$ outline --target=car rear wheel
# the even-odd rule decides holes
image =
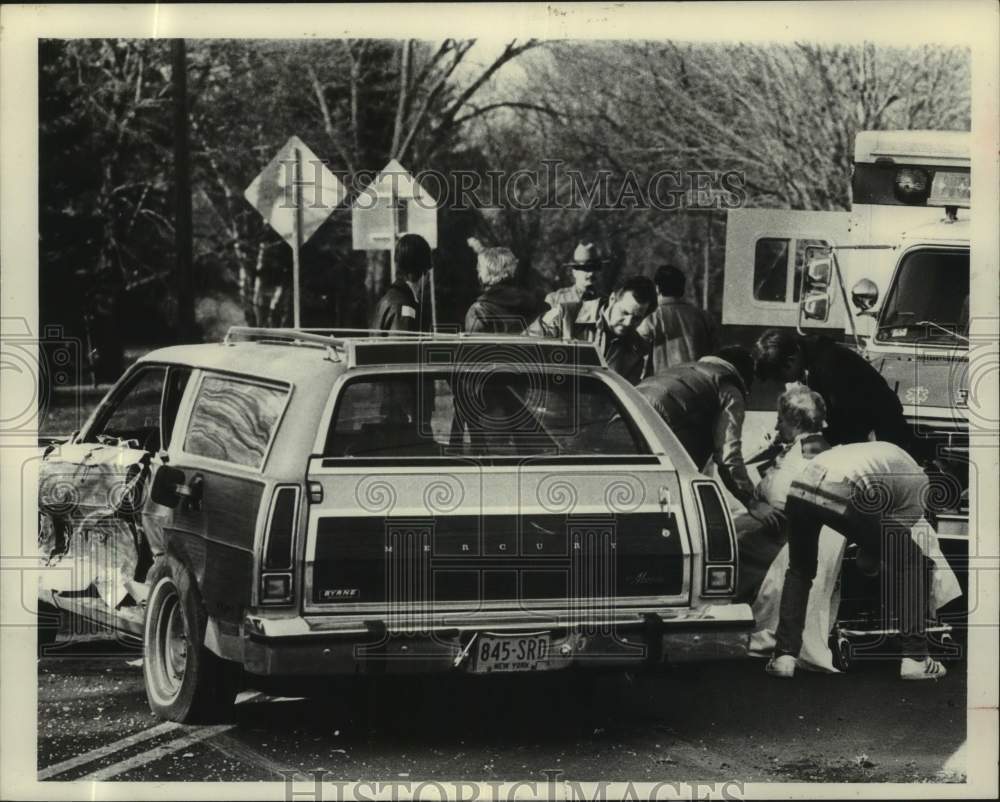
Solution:
[[[239,672],[237,665],[221,659],[203,646],[207,618],[201,598],[191,573],[176,558],[159,559],[150,572],[148,582],[152,588],[148,600],[145,620],[143,669],[147,697],[151,710],[160,717],[182,723],[225,721],[231,714],[237,690]]]

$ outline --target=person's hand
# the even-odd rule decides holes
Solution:
[[[758,521],[775,530],[780,529],[784,522],[784,517],[782,513],[767,503],[762,501],[756,501],[747,506],[748,511],[750,515]]]

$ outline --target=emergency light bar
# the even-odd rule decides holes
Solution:
[[[935,172],[927,202],[927,206],[956,206],[964,208],[970,208],[971,186],[970,174],[966,172],[948,171],[939,170]]]

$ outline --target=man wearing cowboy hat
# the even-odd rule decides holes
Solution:
[[[596,297],[600,292],[600,273],[606,262],[598,257],[596,246],[592,243],[586,243],[580,242],[575,249],[572,261],[563,266],[571,269],[574,281],[573,285],[555,290],[546,295],[545,301],[551,309],[561,304],[576,303]]]

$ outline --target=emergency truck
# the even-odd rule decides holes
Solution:
[[[857,134],[850,211],[735,210],[728,213],[723,316],[724,326],[793,327],[800,333],[824,333],[858,350],[875,366],[898,395],[906,417],[935,462],[929,499],[942,549],[954,566],[968,598],[964,568],[968,560],[969,424],[970,161],[968,132],[867,131]],[[775,423],[773,397],[757,397],[744,433],[745,453],[753,454]]]

